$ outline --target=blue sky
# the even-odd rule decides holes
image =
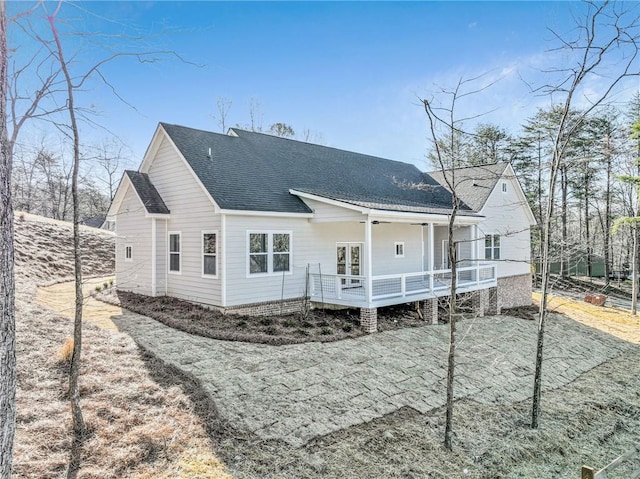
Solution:
[[[69,54],[77,55],[72,66],[76,73],[111,51],[172,50],[187,62],[169,56],[157,63],[141,64],[129,59],[115,60],[102,70],[116,90],[135,110],[121,102],[100,81],[90,81],[78,101],[100,113],[94,120],[129,146],[133,168],[137,166],[159,121],[218,131],[216,100],[219,96],[233,101],[226,120],[230,126],[249,124],[249,104],[252,98],[259,102],[263,129],[275,122],[289,123],[299,135],[308,128],[327,145],[408,162],[427,168],[425,157],[428,146],[425,116],[417,98],[432,96],[439,86],[450,87],[461,77],[472,77],[486,72],[486,81],[499,80],[495,86],[461,105],[461,111],[471,115],[491,111],[483,120],[498,123],[513,132],[537,107],[549,105],[549,99],[531,94],[521,78],[538,85],[543,79],[539,70],[558,57],[547,52],[553,45],[549,27],[563,34],[573,29],[572,16],[585,7],[577,2],[233,2],[83,2],[64,6],[60,18],[61,32],[82,31],[101,32],[105,37],[64,37]],[[86,124],[84,137],[99,140],[107,132]],[[616,97],[620,102],[630,97],[638,87],[636,79]],[[141,36],[136,42],[114,35]]]

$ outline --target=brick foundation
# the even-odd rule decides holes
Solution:
[[[527,306],[532,305],[532,281],[531,274],[498,278],[498,294],[497,304],[498,310],[514,307]]]
[[[283,314],[291,314],[301,311],[303,298],[295,298],[282,301],[273,301],[248,304],[232,307],[225,308],[221,311],[225,314],[232,314],[258,316],[269,316]]]
[[[421,306],[424,321],[430,324],[438,324],[438,298],[423,300]]]
[[[490,291],[487,289],[481,289],[473,292],[472,301],[472,307],[473,311],[477,316],[482,317],[489,312],[490,295]]]
[[[364,331],[368,333],[372,333],[377,331],[377,308],[360,308],[360,324]]]
[[[500,308],[498,293],[498,288],[496,287],[486,289],[488,298],[488,304],[487,308],[486,313],[490,315],[499,315],[501,311]]]

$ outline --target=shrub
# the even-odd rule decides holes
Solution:
[[[100,290],[102,289],[100,285],[96,285],[94,289],[95,289],[96,292],[102,291]]]
[[[113,286],[114,281],[115,280],[111,279],[109,281],[109,286]]]
[[[351,332],[353,330],[353,326],[352,325],[347,323],[342,326],[342,330],[345,332]]]
[[[109,283],[108,282],[104,282],[103,285],[104,289],[107,289],[109,287]]]
[[[274,319],[267,317],[260,319],[260,324],[266,326],[268,326],[272,324]]]
[[[329,327],[323,327],[321,330],[321,334],[324,335],[329,335],[333,334],[333,330]]]
[[[288,328],[292,328],[297,326],[297,321],[291,318],[287,318],[287,319],[283,321],[283,326]]]
[[[70,364],[74,346],[74,342],[73,338],[68,338],[62,346],[59,352],[60,362],[67,364]]]
[[[265,333],[269,335],[277,335],[278,331],[276,327],[272,326],[270,326],[265,329]]]

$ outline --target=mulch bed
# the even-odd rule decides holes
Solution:
[[[365,335],[359,324],[359,309],[324,310],[316,309],[310,311],[305,319],[300,313],[262,317],[222,313],[187,301],[169,297],[153,297],[127,292],[117,291],[98,293],[96,298],[113,304],[117,304],[128,310],[150,317],[168,326],[185,332],[215,339],[250,342],[277,345],[310,342],[328,342],[357,337]],[[426,325],[425,321],[419,318],[413,304],[403,304],[378,309],[378,331],[384,331]]]

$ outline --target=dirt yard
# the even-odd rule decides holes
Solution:
[[[576,478],[583,463],[600,468],[640,441],[640,348],[596,367],[567,386],[544,393],[540,430],[529,430],[530,401],[481,404],[467,398],[456,403],[454,426],[454,453],[448,453],[442,446],[444,412],[441,407],[422,415],[408,406],[390,415],[319,438],[298,449],[276,440],[263,440],[220,420],[213,402],[194,379],[139,350],[127,335],[86,325],[84,365],[81,381],[86,413],[93,432],[87,444],[80,477],[194,477],[281,478]],[[65,377],[58,360],[58,350],[72,329],[70,320],[31,303],[36,286],[69,276],[69,257],[50,249],[53,243],[64,249],[63,237],[69,237],[70,228],[48,229],[39,224],[17,221],[18,265],[19,422],[15,455],[16,477],[60,477],[67,462],[70,436],[68,405],[64,397]],[[637,324],[621,324],[619,311],[610,317],[570,306],[564,299],[562,306],[575,312],[562,311],[589,326],[611,332],[621,341],[636,342]],[[110,274],[108,254],[98,262],[92,254],[91,274]],[[545,359],[561,361],[548,346]],[[38,268],[32,267],[34,257],[44,264]],[[110,240],[100,236],[107,246]]]

